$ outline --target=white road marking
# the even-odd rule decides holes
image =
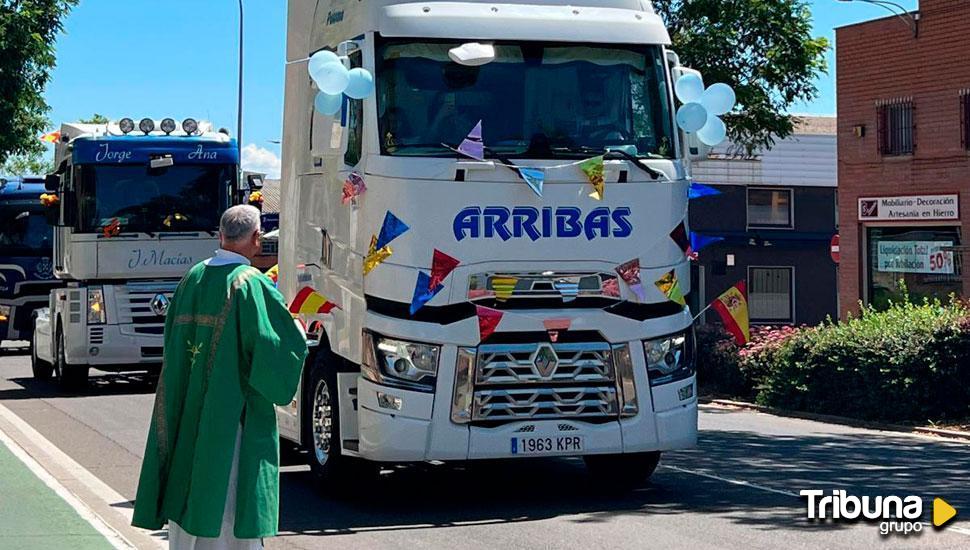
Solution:
[[[126,504],[129,500],[102,481],[61,450],[8,408],[0,403],[0,416],[15,427],[28,441],[42,451],[62,469],[74,477],[98,498],[110,506],[130,524],[133,516],[133,509]],[[88,515],[93,515],[103,525],[128,545],[115,547],[120,548],[135,548],[128,541],[107,524],[71,493],[54,479],[47,471],[0,430],[0,437],[16,446],[31,462],[38,470],[31,468],[40,478],[40,472],[55,483],[73,499],[69,502],[81,514],[81,506]],[[164,535],[164,531],[150,533],[151,538],[159,548],[169,548]]]
[[[744,486],[759,490],[796,498],[801,498],[799,494],[788,491],[777,489],[752,483],[747,481],[728,478],[697,470],[693,470],[665,464],[661,464],[660,467],[683,473],[689,474],[716,480],[735,485]]]
[[[74,509],[76,513],[99,533],[115,548],[121,550],[135,549],[135,547],[120,534],[112,528],[86,505],[52,476],[31,456],[5,433],[0,429],[0,443],[4,444],[11,452],[17,458],[39,479],[53,491],[59,497]]]

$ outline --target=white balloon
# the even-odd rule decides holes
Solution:
[[[736,102],[736,96],[734,91],[729,85],[722,83],[715,83],[704,91],[700,101],[703,106],[713,115],[721,115],[730,112],[733,108]]]
[[[349,84],[349,72],[343,64],[339,62],[330,62],[324,64],[318,68],[315,75],[311,75],[320,90],[332,95],[338,95],[343,93]]]
[[[693,73],[686,73],[675,82],[675,93],[678,99],[683,103],[698,102],[704,91],[704,85],[701,77]]]
[[[373,77],[371,73],[365,69],[361,68],[356,68],[349,71],[349,82],[347,87],[344,92],[349,97],[353,99],[363,99],[369,96],[374,92],[375,86]]]
[[[315,96],[314,104],[317,111],[321,114],[327,116],[332,116],[336,114],[340,111],[343,100],[343,95],[333,95],[321,91]]]
[[[679,127],[688,133],[692,133],[701,129],[705,124],[709,117],[707,111],[701,104],[694,102],[690,102],[680,107],[676,114],[676,120]]]
[[[726,127],[724,123],[718,116],[710,115],[706,123],[697,133],[697,137],[704,144],[712,147],[718,145],[724,141],[726,137]]]
[[[340,62],[339,56],[333,52],[326,50],[321,50],[311,56],[308,61],[308,70],[309,74],[312,78],[316,79],[314,75],[318,72],[320,67],[328,63],[336,62]]]

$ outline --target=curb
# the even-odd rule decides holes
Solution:
[[[784,417],[788,417],[876,430],[926,435],[955,440],[962,443],[970,441],[970,432],[959,431],[917,426],[910,426],[861,420],[847,417],[787,410],[764,406],[746,402],[723,399],[701,397],[697,400],[701,403],[717,405],[725,407],[750,410]]]

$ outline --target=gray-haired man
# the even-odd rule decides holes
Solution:
[[[220,221],[220,247],[215,256],[193,267],[181,282],[173,298],[166,317],[164,361],[135,504],[133,525],[157,531],[168,521],[170,548],[213,549],[262,549],[261,538],[276,535],[278,524],[278,436],[274,406],[288,404],[295,394],[307,349],[305,337],[270,280],[248,264],[260,248],[260,211],[250,206],[236,206],[227,210]]]

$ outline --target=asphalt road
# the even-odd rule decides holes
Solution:
[[[902,547],[970,548],[970,444],[708,407],[702,408],[698,449],[667,454],[649,484],[627,495],[606,494],[591,483],[580,461],[566,459],[400,467],[386,473],[378,484],[363,485],[356,497],[326,497],[313,489],[307,468],[291,458],[281,474],[281,536],[268,541],[267,548],[746,548],[817,548]],[[0,403],[87,470],[127,499],[133,499],[153,398],[153,387],[144,377],[93,373],[91,387],[73,395],[30,378],[29,356],[6,348],[0,355]],[[880,537],[877,523],[817,523],[806,520],[806,501],[797,494],[802,489],[843,489],[854,495],[919,495],[925,499],[924,521],[930,521],[932,497],[943,497],[962,514],[941,532],[927,525],[919,535]]]

